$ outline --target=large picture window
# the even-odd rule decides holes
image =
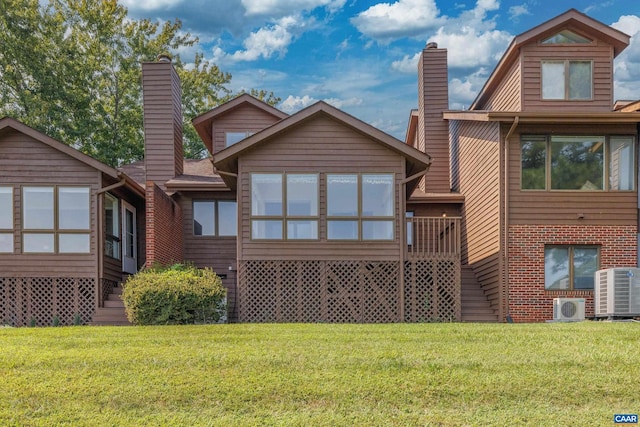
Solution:
[[[0,253],[13,253],[14,247],[14,241],[13,243],[14,236],[13,232],[14,228],[13,205],[13,187],[0,187]]]
[[[332,240],[394,240],[395,199],[393,174],[327,174],[327,239]]]
[[[252,214],[251,225],[251,233],[252,239],[297,240],[318,240],[319,190],[319,181],[318,174],[288,174],[256,173],[251,175],[251,210]]]
[[[547,60],[541,62],[542,84],[542,98],[545,100],[588,100],[592,99],[592,61]]]
[[[237,203],[234,201],[212,200],[193,200],[193,232],[195,236],[217,236],[226,237],[237,236]]]
[[[609,137],[601,136],[570,136],[554,135],[550,136],[532,135],[523,135],[521,139],[521,189],[526,190],[548,190],[597,191],[607,190],[612,191],[629,191],[635,189],[635,156],[634,141],[632,137],[616,136]]]
[[[25,186],[22,190],[22,218],[23,240],[23,252],[28,253],[90,253],[90,187],[81,187]]]
[[[599,247],[564,246],[545,246],[545,290],[581,290],[594,288],[594,274],[599,268]]]

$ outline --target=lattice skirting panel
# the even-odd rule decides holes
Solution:
[[[405,321],[410,322],[445,321],[459,321],[461,317],[461,270],[459,258],[453,257],[451,259],[445,258],[440,258],[406,261],[404,267],[404,289]]]
[[[0,277],[0,322],[15,326],[51,326],[56,318],[60,325],[72,325],[77,314],[80,318],[80,323],[84,324],[90,321],[95,311],[96,285],[94,278],[60,278],[42,277],[26,278]]]
[[[431,279],[406,274],[415,270],[410,267],[414,262],[407,263],[403,274],[399,262],[387,261],[296,261],[267,260],[240,262],[238,290],[239,322],[324,322],[347,323],[384,323],[404,321],[427,321],[441,319],[458,320],[460,310],[460,262],[457,267],[443,261],[433,264],[435,271],[422,267],[420,272],[429,275]],[[421,292],[425,295],[438,295],[438,299],[431,303],[444,305],[432,308],[427,312],[420,311],[417,304],[410,304],[405,300],[403,317],[401,306],[401,292]],[[411,310],[417,309],[417,313],[407,312],[407,308]],[[439,280],[447,280],[446,284],[440,284]],[[412,280],[411,284],[402,282]]]

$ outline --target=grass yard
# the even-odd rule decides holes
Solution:
[[[113,425],[240,426],[263,425],[300,426],[380,425],[494,426],[594,426],[613,425],[613,413],[640,413],[640,323],[583,322],[568,324],[401,324],[379,325],[291,324],[126,327],[0,328],[0,425]]]

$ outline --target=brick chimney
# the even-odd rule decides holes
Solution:
[[[430,193],[450,193],[449,152],[449,126],[447,121],[443,120],[442,113],[449,108],[448,89],[447,49],[438,48],[437,44],[432,42],[427,44],[423,50],[419,60],[418,67],[419,106],[418,113],[418,149],[429,154],[432,158],[432,163],[428,174],[420,183],[420,188],[424,191]]]
[[[160,55],[156,62],[142,63],[142,82],[143,90],[145,159],[146,181],[155,183],[164,190],[167,181],[183,173],[183,140],[181,98],[181,86],[179,77],[171,62],[171,58],[165,55]]]

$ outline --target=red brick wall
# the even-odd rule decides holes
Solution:
[[[637,226],[585,226],[563,225],[548,226],[540,225],[514,225],[509,227],[509,265],[508,312],[515,322],[540,322],[553,319],[553,299],[560,297],[578,297],[586,299],[585,313],[586,317],[594,316],[593,299],[593,291],[545,291],[544,286],[544,245],[600,245],[600,269],[637,265]]]
[[[146,185],[146,262],[148,267],[156,263],[167,265],[183,261],[184,257],[182,224],[183,216],[180,206],[176,203],[161,189],[152,182],[148,181]]]

